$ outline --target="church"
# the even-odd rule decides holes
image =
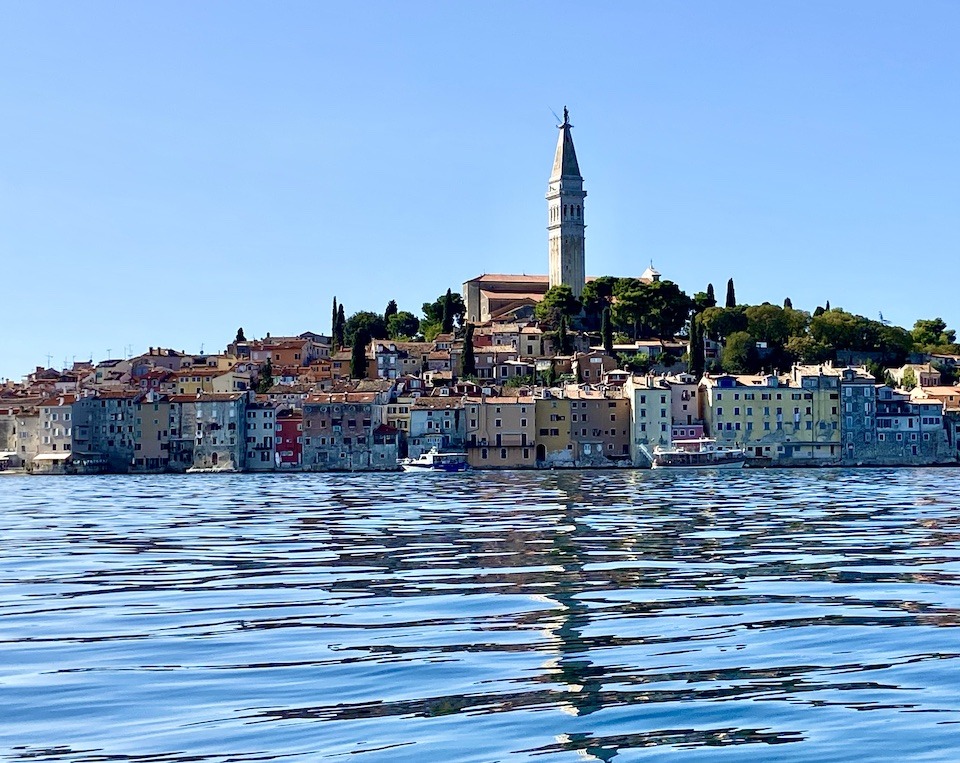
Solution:
[[[484,274],[463,283],[463,294],[466,310],[465,321],[477,324],[495,320],[507,320],[529,314],[550,287],[562,284],[569,286],[575,296],[580,297],[585,282],[593,278],[585,276],[585,192],[572,137],[568,110],[565,106],[563,123],[557,126],[560,130],[546,196],[548,219],[548,275]],[[660,274],[650,266],[639,279],[648,282],[659,280]]]

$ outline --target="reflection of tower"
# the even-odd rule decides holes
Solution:
[[[578,716],[585,716],[604,708],[604,701],[602,693],[605,668],[594,664],[589,658],[589,645],[584,643],[584,631],[590,623],[591,615],[589,605],[582,596],[584,590],[586,550],[580,547],[581,537],[593,535],[589,527],[585,526],[578,515],[577,502],[585,499],[581,491],[582,483],[579,477],[563,474],[557,477],[557,488],[563,495],[563,529],[554,537],[552,552],[564,570],[554,589],[547,597],[558,605],[560,611],[551,618],[556,622],[548,628],[557,640],[558,656],[555,663],[558,673],[557,680],[569,688],[566,704],[568,711]],[[587,759],[606,761],[612,760],[618,753],[618,747],[603,744],[601,740],[595,740],[588,734],[564,734],[563,746],[579,751]]]
[[[585,242],[584,201],[586,195],[572,139],[568,111],[565,106],[563,124],[558,126],[560,132],[546,198],[548,202],[549,281],[550,287],[562,284],[569,286],[575,296],[580,297],[585,281],[584,246]]]

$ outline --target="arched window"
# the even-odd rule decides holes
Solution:
[[[567,214],[567,205],[564,205],[563,208],[563,212],[565,218]]]
[[[576,210],[576,214],[577,218],[580,218],[580,205],[577,205]]]

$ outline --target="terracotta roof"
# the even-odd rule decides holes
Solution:
[[[412,405],[413,408],[424,409],[453,409],[462,408],[464,403],[464,398],[461,396],[432,396],[426,397],[420,397],[416,399]]]
[[[197,395],[190,395],[186,394],[180,395],[171,395],[168,399],[173,403],[186,403],[191,402],[196,403],[219,402],[232,402],[245,397],[246,393],[242,392],[234,393],[201,393]]]
[[[305,402],[311,404],[364,403],[374,403],[376,398],[376,393],[358,392],[349,392],[345,393],[317,393],[309,395]]]

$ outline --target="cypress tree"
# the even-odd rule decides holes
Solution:
[[[453,328],[453,315],[452,294],[450,289],[448,288],[444,296],[442,306],[442,312],[441,333],[447,334],[452,332]]]
[[[567,320],[566,316],[561,316],[558,332],[558,341],[560,353],[564,355],[570,354],[570,340],[567,329]]]
[[[733,279],[731,277],[728,281],[727,286],[725,304],[725,308],[729,309],[736,307],[736,299]]]
[[[384,322],[385,324],[389,323],[389,318],[393,315],[397,314],[398,310],[397,304],[395,300],[390,300],[387,305],[384,312]]]
[[[353,344],[351,362],[351,378],[358,379],[365,379],[367,374],[366,351],[366,347],[369,340],[369,334],[365,329],[361,329],[356,332]]]
[[[709,306],[711,307],[716,305],[716,301],[714,287],[712,283],[708,283],[706,291],[708,298]]]
[[[829,312],[831,309],[830,303],[828,299],[825,304],[825,311]]]
[[[466,328],[466,332],[462,357],[462,376],[476,376],[476,367],[473,340],[474,325],[469,323]]]
[[[332,341],[335,341],[337,324],[338,320],[338,306],[337,299],[334,295],[333,300],[332,310],[331,327],[331,335]]]
[[[792,309],[792,303],[791,299],[788,297],[784,299],[783,308],[786,309]]]
[[[611,308],[608,306],[603,309],[602,314],[601,333],[604,350],[606,354],[613,356],[613,334],[611,316]]]
[[[705,357],[703,339],[703,329],[699,317],[695,315],[691,318],[690,335],[690,373],[699,379],[705,371]]]
[[[345,312],[342,303],[338,306],[338,310],[335,333],[335,344],[341,349],[345,344]]]
[[[242,327],[240,327],[237,332],[235,342],[236,343],[246,342],[244,331]]]
[[[266,393],[274,384],[274,379],[272,373],[272,363],[269,356],[265,364],[262,368],[257,387],[257,393]]]

